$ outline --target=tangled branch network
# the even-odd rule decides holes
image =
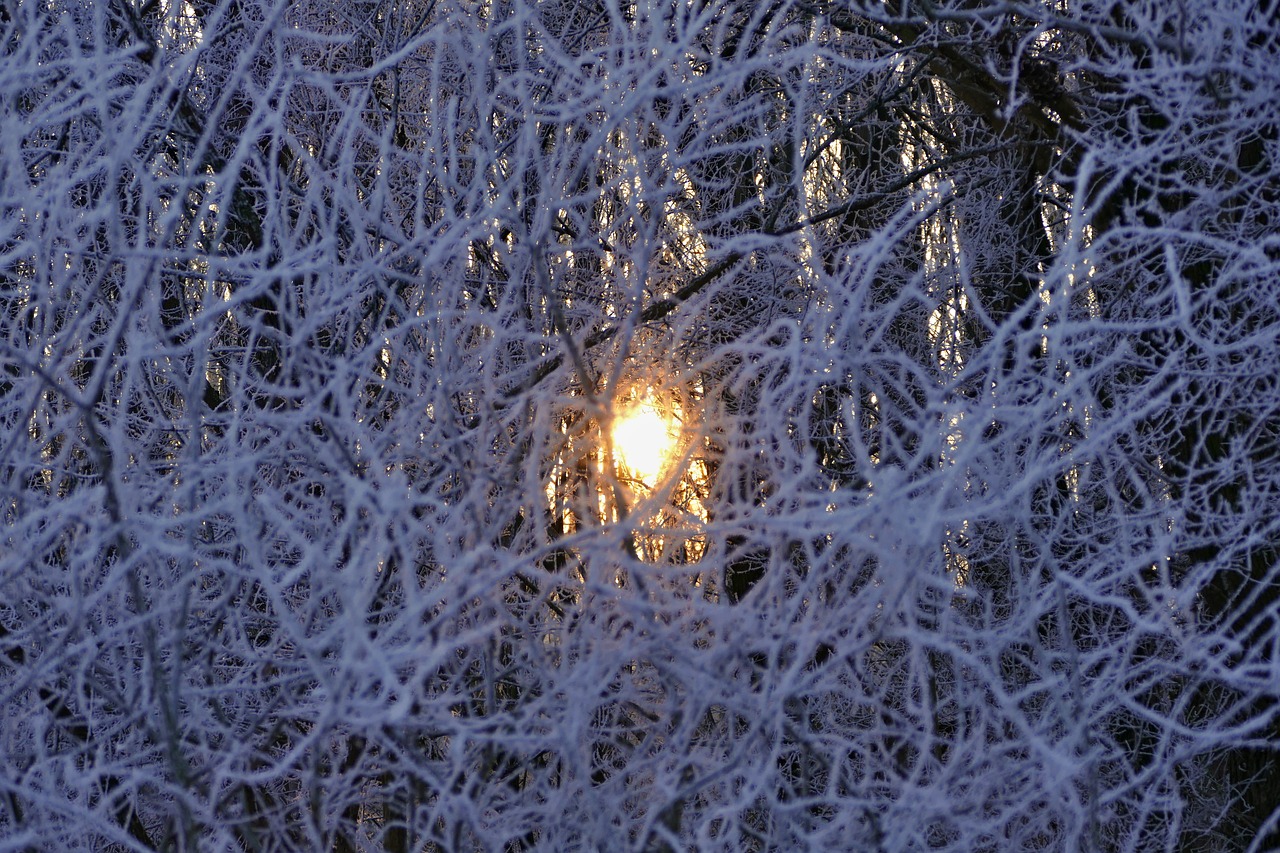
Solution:
[[[823,0],[514,0],[86,2],[0,3],[0,850],[209,851],[1263,851],[1280,847],[1280,369],[1280,11],[1265,0],[830,3]]]

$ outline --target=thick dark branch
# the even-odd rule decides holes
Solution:
[[[654,322],[666,316],[703,290],[707,285],[721,276],[745,257],[745,253],[735,252],[715,264],[676,292],[674,296],[652,302],[641,311],[639,318],[642,323]],[[517,387],[503,391],[503,399],[510,400],[529,392],[564,364],[564,353],[549,358],[536,368],[531,378]],[[589,335],[584,339],[581,350],[585,352],[614,338],[623,329],[622,325],[611,325]]]

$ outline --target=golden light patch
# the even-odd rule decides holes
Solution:
[[[618,415],[614,421],[612,431],[614,451],[625,474],[650,486],[656,485],[675,448],[676,442],[676,431],[673,423],[650,403],[639,403]]]

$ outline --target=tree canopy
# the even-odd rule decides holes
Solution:
[[[1280,263],[1280,5],[1273,0],[848,0],[0,0],[0,849],[330,851],[796,850],[1267,850],[1280,842]]]

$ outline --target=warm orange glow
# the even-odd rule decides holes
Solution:
[[[627,475],[649,486],[656,485],[675,448],[676,442],[676,430],[671,420],[665,416],[651,403],[641,402],[622,412],[614,420],[612,431],[614,450],[619,462]]]

